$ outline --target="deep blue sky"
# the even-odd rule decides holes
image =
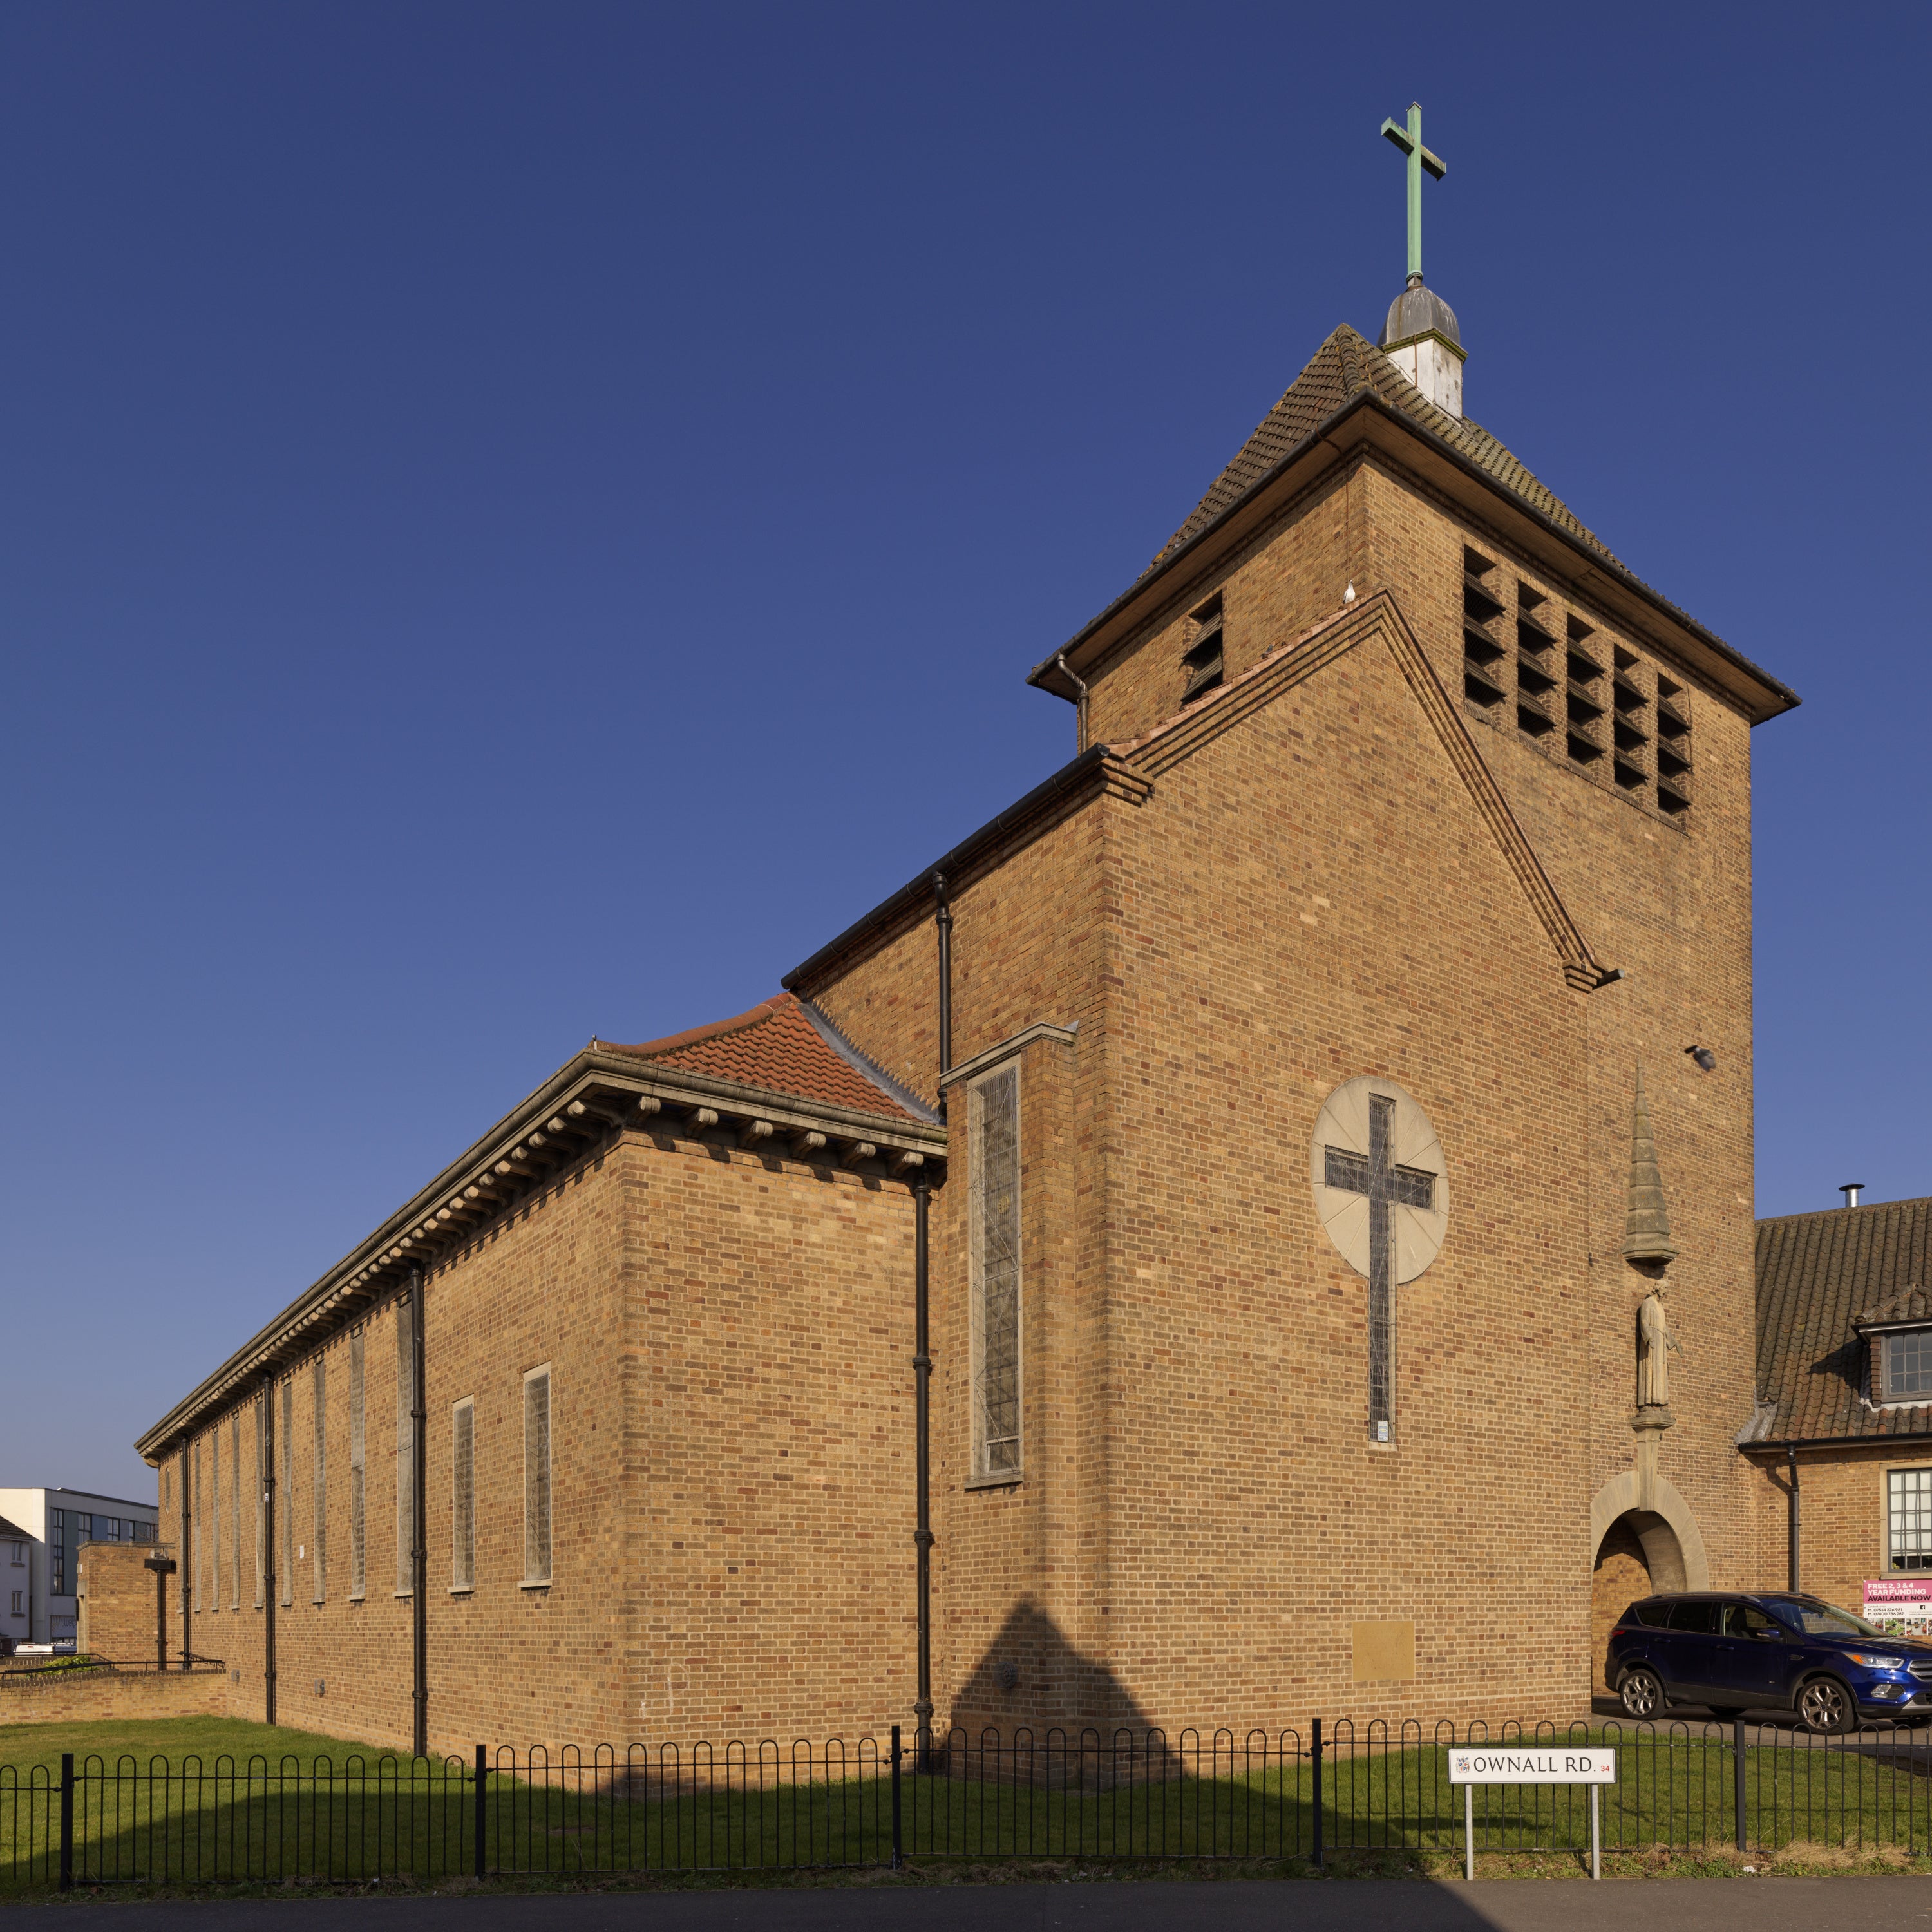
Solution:
[[[153,1493],[130,1438],[589,1036],[640,1039],[743,1009],[819,943],[1071,754],[1071,712],[1021,679],[1140,568],[1330,327],[1376,328],[1402,272],[1401,164],[1376,129],[1418,94],[1449,179],[1427,187],[1427,268],[1462,321],[1469,404],[1637,571],[1803,693],[1806,707],[1757,734],[1760,1210],[1829,1205],[1851,1178],[1886,1197],[1928,1192],[1924,557],[1927,9],[1527,8],[1048,6],[653,9],[641,5],[43,4],[0,19],[0,575],[5,1108],[0,1118],[0,1478]]]

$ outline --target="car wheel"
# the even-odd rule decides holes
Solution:
[[[1635,1666],[1624,1673],[1618,1685],[1618,1696],[1625,1715],[1640,1720],[1652,1718],[1661,1713],[1665,1701],[1663,1684],[1654,1672],[1646,1666]]]
[[[1838,1734],[1852,1729],[1856,1721],[1856,1708],[1850,1694],[1838,1679],[1819,1676],[1807,1681],[1800,1689],[1797,1702],[1797,1714],[1807,1729],[1815,1734]]]

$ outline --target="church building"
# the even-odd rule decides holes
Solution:
[[[1586,1710],[1610,1618],[1645,1589],[1783,1582],[1782,1504],[1739,1439],[1754,1415],[1750,733],[1795,695],[1638,576],[1464,408],[1464,348],[1453,311],[1423,280],[1413,228],[1410,274],[1376,340],[1336,327],[1136,579],[1030,674],[1068,707],[1073,758],[791,971],[753,1011],[634,1046],[594,1040],[170,1409],[142,1438],[182,1558],[182,1647],[226,1663],[234,1712],[406,1745],[848,1736],[890,1725],[1280,1726],[1324,1716],[1568,1718]]]

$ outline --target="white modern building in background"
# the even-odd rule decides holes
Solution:
[[[76,1558],[80,1545],[92,1541],[155,1541],[159,1510],[154,1501],[140,1502],[59,1488],[0,1487],[0,1634],[20,1642],[56,1642],[74,1638],[77,1628]]]

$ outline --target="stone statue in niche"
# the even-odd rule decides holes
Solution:
[[[1632,1124],[1632,1144],[1627,1201],[1625,1259],[1650,1285],[1636,1313],[1636,1428],[1650,1431],[1670,1426],[1669,1355],[1682,1349],[1671,1331],[1664,1303],[1666,1270],[1678,1252],[1672,1245],[1640,1064],[1636,1067]]]
[[[1668,1358],[1671,1352],[1681,1352],[1681,1345],[1670,1332],[1664,1300],[1664,1282],[1660,1276],[1638,1310],[1637,1402],[1640,1407],[1669,1408],[1670,1402]]]

